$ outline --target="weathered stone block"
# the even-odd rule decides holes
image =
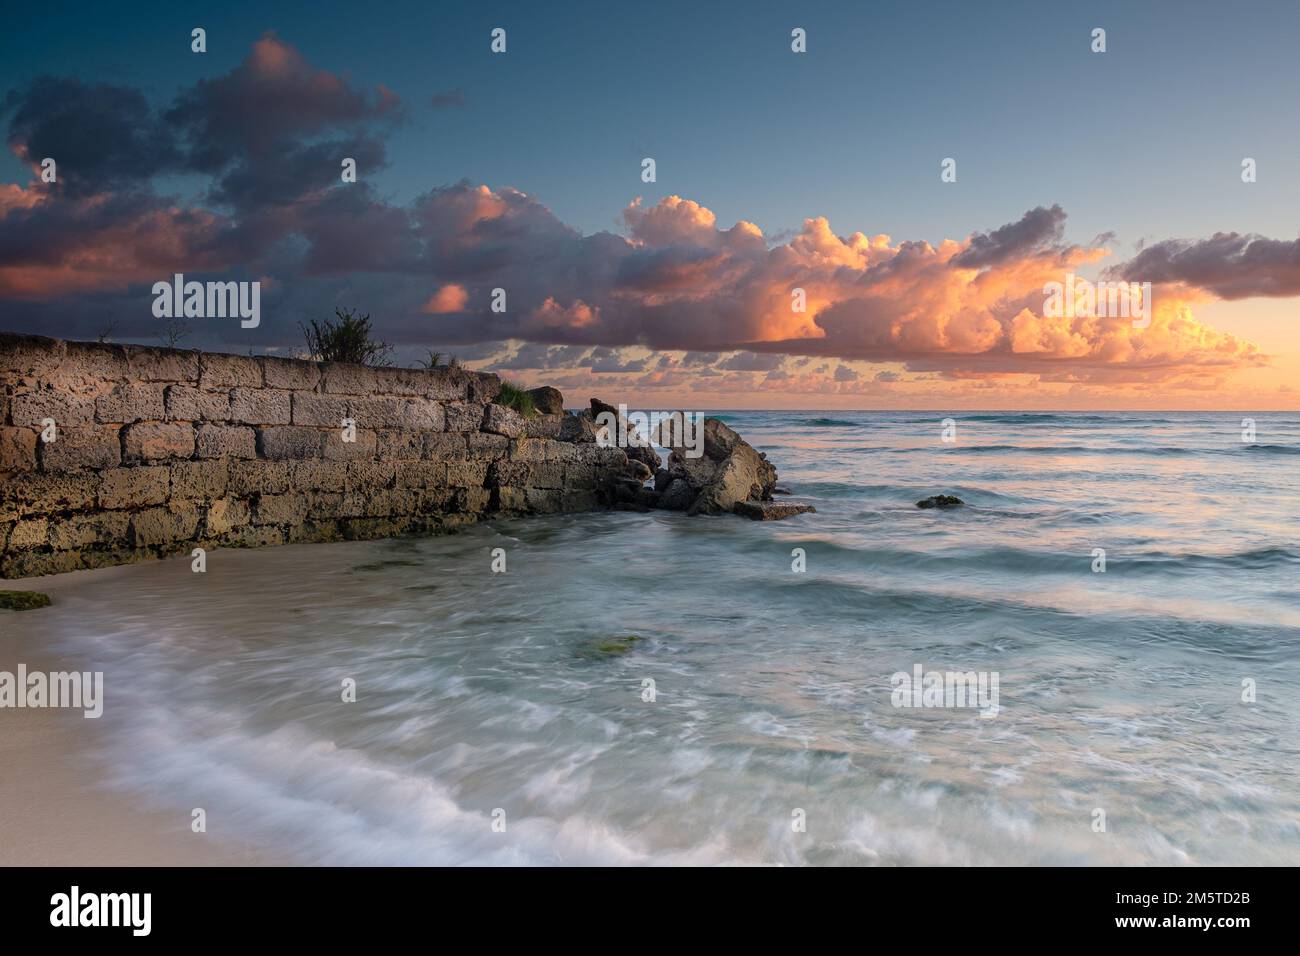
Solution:
[[[604,447],[594,444],[569,445],[570,451],[566,460],[590,463],[600,467],[621,470],[626,468],[628,460],[627,454],[623,449],[616,447]]]
[[[376,393],[383,395],[402,396],[426,396],[431,388],[431,376],[436,376],[438,371],[402,368],[376,368],[375,371]]]
[[[475,372],[469,372],[467,396],[469,401],[486,404],[493,401],[500,393],[501,385],[499,377],[495,373]]]
[[[59,373],[59,383],[68,386],[95,386],[107,382],[122,381],[128,377],[128,363],[126,349],[122,346],[106,343],[80,342],[68,342]]]
[[[319,492],[305,495],[308,520],[320,521],[324,519],[335,519],[342,516],[344,494],[337,492]]]
[[[465,401],[469,396],[469,385],[470,373],[462,368],[440,367],[425,372],[423,381],[424,389],[422,393],[426,398],[441,401]]]
[[[564,487],[568,490],[592,490],[596,489],[600,471],[594,466],[587,463],[569,463],[564,466]]]
[[[6,555],[0,566],[0,577],[15,578],[63,573],[81,568],[83,564],[82,553],[75,551],[15,551]]]
[[[528,461],[571,461],[578,460],[578,446],[565,442],[541,438],[518,438],[510,441],[510,457],[515,460]]]
[[[503,487],[497,489],[492,501],[492,506],[497,510],[522,512],[527,510],[527,501],[524,489],[516,487]]]
[[[355,419],[359,427],[375,429],[382,428],[396,428],[404,426],[404,410],[407,400],[391,397],[379,398],[352,398],[347,400],[350,416]]]
[[[195,451],[195,430],[193,425],[182,423],[136,423],[125,426],[123,430],[123,447],[127,461],[152,461],[178,458],[185,459],[192,457]]]
[[[404,402],[401,410],[399,423],[402,427],[410,429],[439,432],[444,430],[445,426],[444,406],[439,402],[423,399],[412,399]]]
[[[208,500],[226,496],[229,483],[229,464],[224,460],[208,460],[210,461],[178,462],[170,465],[170,497],[173,502],[185,500]]]
[[[320,381],[321,375],[319,364],[313,362],[265,356],[255,359],[262,367],[265,386],[271,388],[294,390],[311,390],[316,388]]]
[[[95,505],[98,477],[90,473],[45,473],[33,472],[17,474],[0,483],[0,521],[10,521],[29,514],[47,515],[59,512],[89,510]]]
[[[344,442],[341,429],[334,429],[325,432],[323,455],[326,460],[339,461],[346,461],[362,459],[372,459],[376,456],[377,443],[376,434],[372,431],[356,430],[354,442]]]
[[[542,489],[559,489],[564,487],[566,465],[559,462],[540,462],[530,466],[529,482],[530,486]]]
[[[417,462],[401,462],[396,465],[396,483],[397,487],[409,489],[445,486],[446,468],[445,463],[439,462],[419,461]]]
[[[392,487],[395,481],[395,464],[365,461],[354,461],[347,464],[347,491],[387,488]]]
[[[253,548],[279,545],[286,542],[287,536],[285,529],[278,526],[269,525],[265,526],[246,525],[235,529],[224,536],[223,543],[232,547],[242,547]]]
[[[0,427],[0,472],[22,471],[27,472],[36,470],[37,465],[36,450],[38,432],[30,428],[12,427]]]
[[[49,378],[60,366],[66,353],[66,343],[61,340],[39,336],[0,332],[0,371],[11,377]]]
[[[348,463],[340,462],[313,461],[294,463],[293,468],[292,486],[298,491],[309,491],[313,490],[333,492],[341,492],[345,489],[348,470]]]
[[[107,470],[99,475],[98,496],[98,506],[102,509],[122,509],[164,504],[168,498],[170,486],[170,470],[167,466],[120,467]]]
[[[454,493],[448,506],[450,510],[463,513],[482,514],[489,510],[491,503],[491,492],[484,488],[458,487],[453,489]]]
[[[288,425],[292,421],[290,392],[264,389],[233,388],[230,393],[229,420],[236,423],[267,426],[278,425]]]
[[[292,470],[299,465],[286,461],[246,461],[237,460],[229,462],[228,491],[233,495],[244,496],[267,493],[285,493],[291,485]]]
[[[418,460],[423,456],[424,433],[418,431],[382,430],[377,433],[376,456],[382,460]]]
[[[132,381],[167,382],[179,382],[197,385],[199,376],[199,353],[195,351],[185,351],[137,346],[123,346],[130,367],[127,374]]]
[[[116,467],[121,461],[121,446],[118,433],[118,426],[103,426],[76,427],[60,430],[55,441],[38,443],[38,456],[43,471],[70,471],[82,469],[96,469]]]
[[[115,386],[108,394],[99,396],[95,401],[95,420],[101,423],[130,423],[138,421],[162,420],[165,416],[164,386],[151,384],[124,384]]]
[[[41,426],[45,419],[53,419],[58,429],[93,424],[95,419],[95,403],[93,399],[50,388],[44,388],[40,390],[12,396],[10,413],[13,426]]]
[[[468,447],[465,435],[454,433],[425,433],[422,454],[423,458],[430,460],[462,459],[468,455]]]
[[[173,421],[207,421],[224,422],[228,420],[230,415],[230,397],[228,392],[220,391],[209,391],[186,385],[171,385],[166,387],[166,418]]]
[[[477,403],[447,404],[444,409],[446,432],[477,432],[483,424],[485,411],[484,406]]]
[[[525,492],[529,510],[538,513],[557,513],[564,510],[561,492],[556,490],[535,488],[529,487]]]
[[[261,455],[270,460],[296,460],[321,458],[326,433],[321,430],[313,428],[296,426],[258,428],[258,447]]]
[[[133,547],[152,547],[192,539],[196,531],[200,515],[199,509],[190,503],[179,506],[167,508],[162,507],[148,508],[131,515],[128,536]]]
[[[488,460],[504,458],[509,455],[511,441],[502,435],[483,433],[471,433],[466,436],[468,452],[471,457]]]
[[[486,482],[488,463],[481,461],[451,461],[446,463],[447,475],[447,485],[454,487],[483,487]]]
[[[257,457],[256,432],[252,427],[206,424],[198,425],[196,449],[197,455],[200,459],[217,458],[229,458],[252,459]]]
[[[248,524],[250,520],[250,508],[247,502],[240,499],[226,497],[214,500],[208,506],[205,518],[205,533],[209,535],[223,535],[237,528]]]
[[[264,495],[254,499],[253,510],[253,523],[258,525],[275,524],[294,524],[305,520],[307,513],[307,502],[304,496],[292,493],[283,495]]]
[[[233,387],[262,388],[264,381],[262,366],[256,358],[224,354],[203,353],[200,362],[200,385],[205,388],[228,388]]]
[[[348,399],[332,396],[319,395],[314,393],[296,392],[292,394],[292,422],[296,425],[319,426],[341,428],[344,420],[353,417],[350,413]]]
[[[488,475],[488,484],[498,486],[515,486],[524,487],[529,481],[530,465],[526,462],[502,460],[492,461]]]
[[[365,396],[376,394],[381,390],[377,387],[376,369],[366,366],[329,362],[322,365],[323,373],[322,388],[325,393]]]
[[[494,404],[488,404],[486,410],[482,425],[482,431],[512,438],[521,437],[525,432],[525,419],[513,409]]]
[[[542,438],[558,439],[561,433],[562,425],[564,419],[563,415],[538,415],[525,420],[524,436]]]
[[[48,541],[49,522],[45,517],[20,520],[14,524],[9,536],[8,548],[12,550],[18,550],[38,548],[46,545]]]
[[[55,550],[66,550],[81,549],[98,546],[127,547],[130,513],[123,511],[113,511],[96,514],[74,515],[63,518],[51,519],[49,529],[49,544]]]

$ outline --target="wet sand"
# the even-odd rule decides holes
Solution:
[[[94,757],[98,741],[111,729],[100,719],[85,719],[81,710],[51,708],[33,709],[0,708],[0,866],[182,866],[261,865],[287,862],[273,859],[258,847],[230,842],[209,819],[207,833],[191,833],[189,815],[165,812],[142,805],[125,794],[107,789],[101,785],[102,771]],[[20,661],[30,671],[85,670],[90,663],[57,660],[41,650],[39,637],[42,609],[18,612],[0,610],[0,670],[15,674]],[[8,582],[12,589],[55,590],[34,579],[29,582]]]

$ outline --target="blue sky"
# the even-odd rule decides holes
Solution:
[[[158,336],[146,291],[171,273],[262,280],[266,319],[254,332],[202,323],[187,345],[239,351],[300,348],[299,322],[344,306],[368,311],[405,362],[433,347],[567,388],[618,374],[627,394],[675,401],[697,389],[704,404],[763,401],[936,405],[1199,406],[1231,393],[1242,408],[1300,403],[1300,336],[1294,304],[1300,293],[1300,130],[1295,122],[1300,4],[1177,2],[1068,3],[718,2],[704,3],[407,3],[62,4],[8,12],[0,79],[10,151],[57,149],[64,183],[47,189],[13,151],[0,156],[0,326],[77,338],[99,335],[110,319],[122,341]],[[1154,324],[1140,335],[1121,323],[1059,322],[1043,313],[1043,282],[1104,269],[1158,286]],[[385,157],[342,186],[336,163],[348,151]],[[813,298],[807,316],[792,313],[789,290],[798,284]],[[496,286],[512,290],[508,316],[485,305]],[[190,52],[190,30],[207,30],[207,53]],[[507,54],[489,50],[494,27],[507,30]],[[807,53],[790,51],[792,28],[807,30]],[[940,161],[956,159],[957,182],[941,182]],[[1242,158],[1257,161],[1257,182],[1241,182]],[[642,158],[656,159],[657,182],[641,181]],[[1106,30],[1106,53],[1091,51],[1093,29]],[[396,123],[382,87],[403,103]]]
[[[827,215],[835,229],[935,241],[997,226],[1034,205],[1060,203],[1070,215],[1068,234],[1077,242],[1113,230],[1124,248],[1140,239],[1238,229],[1292,237],[1300,201],[1300,129],[1294,121],[1300,82],[1294,65],[1300,10],[1296,3],[749,3],[738,5],[687,3],[388,3],[377,5],[323,2],[310,4],[223,3],[184,9],[172,4],[134,4],[129,16],[111,4],[56,4],[10,10],[0,84],[6,90],[45,72],[132,83],[165,100],[181,87],[235,67],[261,33],[271,28],[311,60],[369,87],[382,82],[408,102],[411,119],[389,142],[390,166],[377,181],[396,202],[459,179],[523,189],[584,233],[613,228],[630,198],[679,194],[705,203],[725,225],[748,218],[770,234],[798,228],[806,216]],[[195,24],[208,29],[209,54],[191,55],[186,37]],[[1247,154],[1260,162],[1260,181],[1245,191],[1238,165]],[[788,50],[791,26],[807,28],[810,52],[799,57]],[[489,54],[489,31],[496,25],[508,29],[508,55]],[[958,183],[939,184],[938,161],[950,155],[958,160]],[[639,160],[648,154],[658,161],[658,183],[641,184]],[[434,110],[431,97],[452,90],[463,94],[464,106]],[[1090,53],[1090,30],[1107,29],[1108,52]],[[26,175],[8,156],[2,174],[15,183]]]

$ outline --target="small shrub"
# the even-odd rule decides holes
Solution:
[[[430,350],[425,359],[419,361],[420,366],[426,369],[432,369],[442,367],[451,368],[455,368],[459,366],[459,359],[454,355],[447,354]]]
[[[310,325],[302,325],[310,357],[314,360],[350,363],[381,367],[393,364],[386,354],[391,351],[391,345],[371,339],[372,326],[370,315],[358,315],[356,310],[344,310],[335,308],[336,319],[310,320]]]
[[[526,390],[510,382],[502,381],[500,391],[494,400],[495,404],[511,408],[524,417],[531,417],[537,414],[533,398]]]

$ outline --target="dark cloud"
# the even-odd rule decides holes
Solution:
[[[0,116],[8,116],[8,145],[23,161],[36,166],[46,157],[55,159],[60,187],[68,196],[82,196],[145,182],[161,173],[180,169],[183,160],[174,138],[138,90],[104,83],[89,85],[75,78],[44,77],[36,79],[24,89],[9,92],[0,107]]]
[[[972,234],[968,248],[951,259],[952,265],[963,268],[980,268],[1001,264],[1010,260],[1056,250],[1060,244],[1067,215],[1058,204],[1048,208],[1038,207],[1025,213],[1019,221],[1005,225],[991,232]]]
[[[1168,240],[1145,247],[1134,258],[1110,271],[1127,281],[1161,283],[1181,283],[1207,291],[1222,299],[1233,300],[1254,296],[1285,297],[1300,295],[1300,240],[1285,241],[1231,232],[1219,233],[1200,241]]]
[[[401,118],[400,98],[381,86],[374,93],[357,89],[335,74],[310,66],[297,50],[268,33],[255,43],[252,52],[238,67],[222,77],[201,81],[180,95],[165,115],[168,124],[187,133],[193,144],[190,163],[197,169],[215,172],[226,168],[239,157],[268,158],[278,154],[281,144],[343,129],[356,129],[371,123]]]

